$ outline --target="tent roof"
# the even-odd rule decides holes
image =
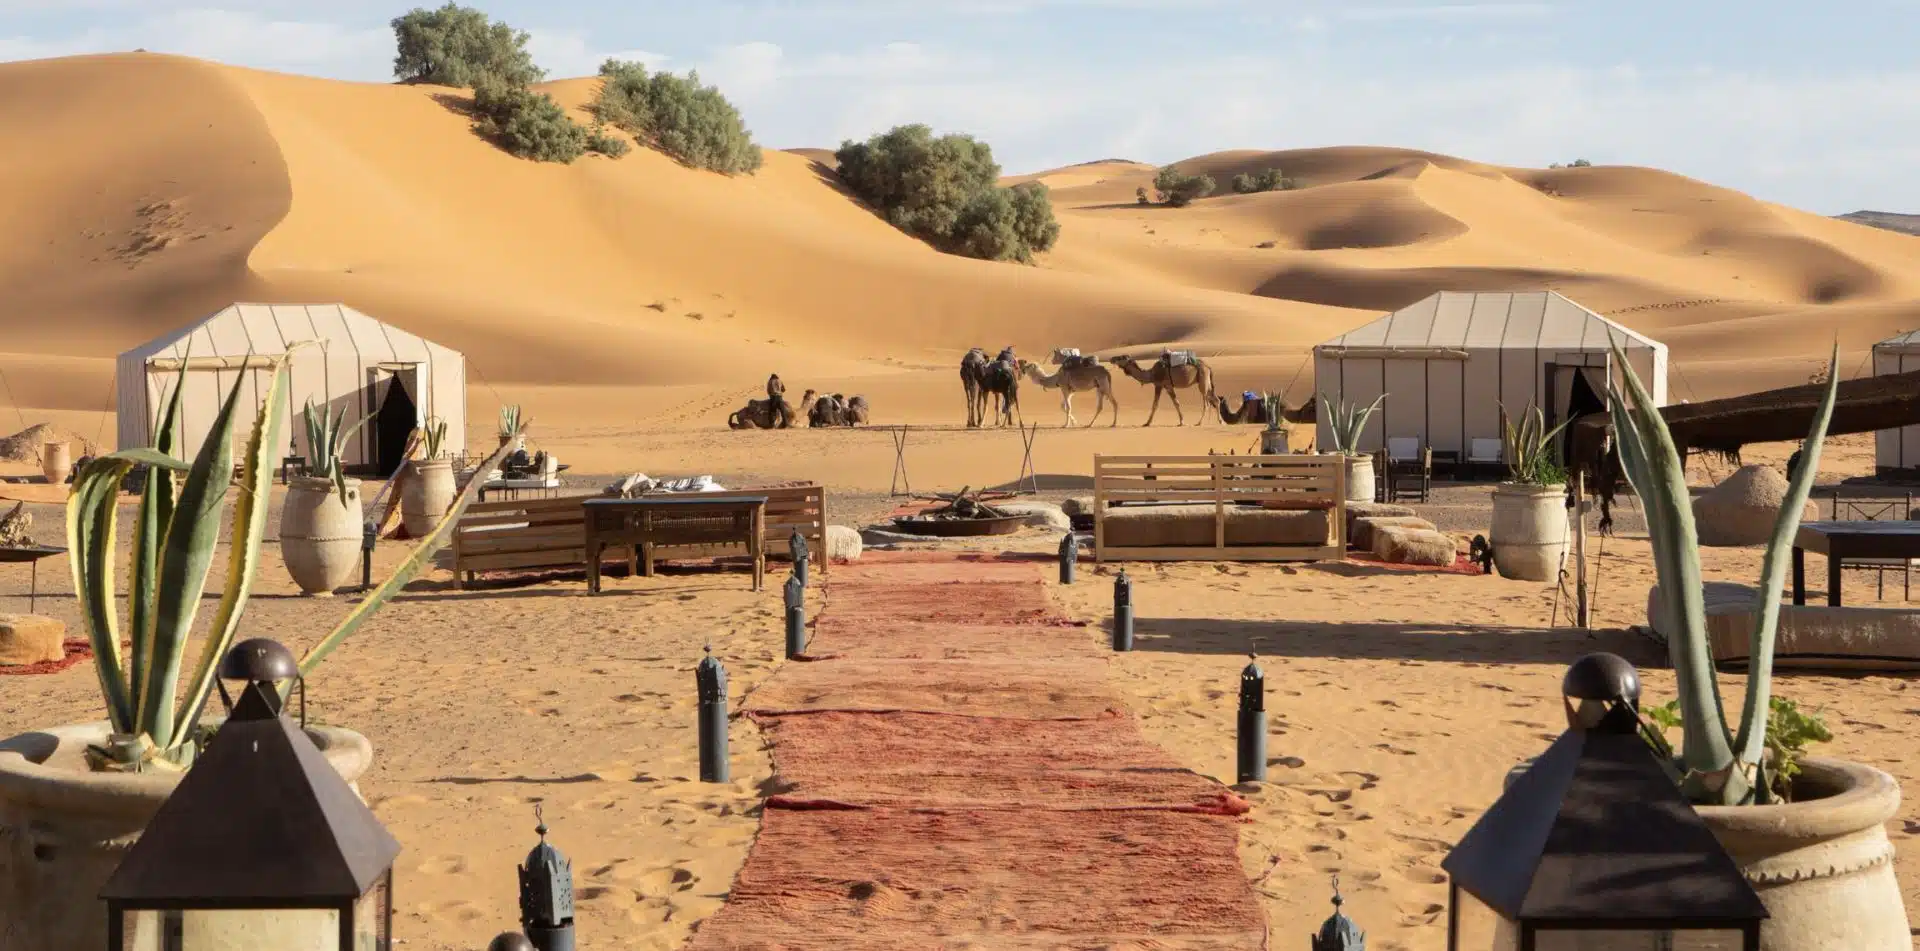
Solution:
[[[1483,293],[1439,292],[1328,341],[1316,348],[1484,349],[1489,348],[1575,350],[1604,350],[1611,340],[1624,348],[1664,349],[1664,345],[1613,322],[1553,291],[1522,293]]]
[[[1887,348],[1911,348],[1920,347],[1920,330],[1913,330],[1882,341],[1874,345],[1874,349]]]
[[[320,341],[330,354],[357,354],[363,362],[392,361],[425,361],[429,347],[450,353],[455,352],[341,304],[275,304],[235,303],[209,316],[126,351],[123,355],[144,358],[187,356],[189,341],[193,357],[284,354],[291,343],[308,340]]]

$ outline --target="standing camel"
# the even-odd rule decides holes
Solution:
[[[1021,374],[1017,366],[1017,358],[997,359],[986,366],[982,380],[982,392],[997,398],[998,405],[994,413],[997,426],[1013,423],[1019,411],[1018,402],[1018,387]],[[985,398],[983,394],[982,401],[984,405]]]
[[[1126,355],[1116,356],[1113,361],[1124,372],[1139,383],[1152,385],[1154,389],[1154,400],[1145,426],[1152,426],[1162,392],[1170,398],[1179,420],[1179,425],[1184,425],[1184,414],[1178,399],[1177,390],[1194,387],[1200,390],[1204,408],[1215,404],[1213,373],[1205,362],[1196,357],[1178,366],[1170,366],[1170,354],[1164,353],[1150,368],[1142,368],[1135,359]],[[1195,425],[1204,424],[1209,414],[1203,408]]]
[[[983,348],[972,348],[963,358],[959,369],[967,400],[967,428],[976,428],[983,425],[987,398],[985,386],[986,373],[989,363]]]
[[[1118,426],[1118,403],[1112,392],[1112,378],[1107,366],[1085,361],[1069,361],[1052,375],[1045,374],[1036,364],[1024,362],[1019,365],[1027,377],[1044,388],[1060,390],[1065,414],[1064,428],[1076,424],[1071,402],[1072,394],[1091,390],[1097,393],[1096,412],[1087,425],[1091,427],[1107,404],[1111,401],[1113,409],[1111,426]]]

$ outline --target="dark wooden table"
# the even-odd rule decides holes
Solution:
[[[1825,521],[1803,522],[1796,533],[1792,555],[1793,604],[1805,605],[1805,578],[1804,553],[1809,550],[1825,554],[1828,560],[1827,571],[1828,604],[1833,607],[1842,605],[1842,566],[1845,561],[1860,559],[1904,559],[1920,557],[1920,521],[1896,520],[1874,521]]]
[[[66,547],[36,546],[0,547],[0,563],[14,563],[25,562],[31,564],[31,582],[28,614],[33,614],[37,605],[37,564],[40,559],[67,552]]]
[[[688,557],[708,556],[743,550],[753,561],[752,590],[761,591],[765,568],[764,535],[766,495],[728,495],[717,498],[692,494],[633,498],[594,498],[583,501],[586,563],[590,595],[599,593],[602,554],[609,545],[629,546],[629,571],[651,577],[656,557],[663,548]]]

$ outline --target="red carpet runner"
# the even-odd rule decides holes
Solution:
[[[784,667],[749,697],[746,710],[770,737],[776,776],[757,840],[722,910],[698,927],[689,951],[1081,951],[1236,951],[1266,948],[1265,918],[1237,857],[1237,819],[1247,804],[1218,783],[1179,767],[1143,737],[1104,681],[1107,654],[1098,631],[1070,624],[1053,613],[1036,565],[937,557],[875,554],[856,565],[835,567],[806,661]]]

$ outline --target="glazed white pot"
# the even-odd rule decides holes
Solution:
[[[65,483],[72,470],[72,464],[70,443],[63,441],[51,441],[44,443],[42,453],[42,473],[48,484],[61,485]]]
[[[1346,501],[1372,503],[1377,501],[1374,458],[1371,454],[1349,454],[1345,456],[1346,474]]]
[[[1493,513],[1489,540],[1493,547],[1495,567],[1503,577],[1516,580],[1544,582],[1557,580],[1566,553],[1569,522],[1565,501],[1565,486],[1561,484],[1541,486],[1507,482],[1496,486],[1493,495]]]
[[[86,768],[83,749],[108,739],[109,725],[105,721],[49,728],[0,741],[0,951],[46,951],[58,948],[92,949],[106,947],[106,911],[97,895],[147,823],[181,779],[180,773],[95,773]],[[306,731],[337,772],[353,786],[371,765],[372,749],[366,737],[347,729],[311,726]],[[303,949],[325,935],[313,935],[312,921],[298,921],[292,935],[276,934],[272,947]],[[203,947],[238,949],[246,945],[224,940]]]
[[[402,523],[409,537],[421,538],[436,527],[451,505],[455,496],[455,483],[451,461],[446,459],[409,462],[414,474],[404,485],[401,498]]]
[[[305,595],[327,596],[349,583],[360,558],[364,519],[359,480],[345,479],[346,495],[344,502],[332,480],[297,476],[289,487],[281,519],[280,540],[283,557],[290,575]]]

